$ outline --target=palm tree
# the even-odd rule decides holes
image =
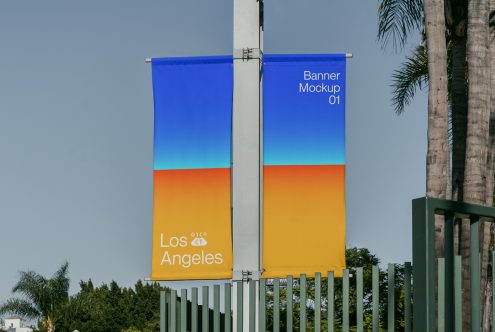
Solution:
[[[486,183],[486,205],[490,206],[494,206],[494,194],[495,160],[495,0],[490,0],[489,31],[489,63],[491,76],[490,79],[490,88],[491,92],[490,101],[490,121],[489,144],[487,170]],[[489,326],[493,308],[491,304],[490,290],[493,294],[493,288],[494,282],[492,276],[492,283],[488,283],[487,292],[484,303],[485,307],[483,325],[484,329]],[[488,251],[493,250],[493,247],[489,247]]]
[[[448,114],[448,97],[447,50],[445,36],[445,25],[444,0],[424,0],[424,7],[426,42],[426,47],[428,58],[429,89],[428,98],[428,141],[426,171],[427,175],[426,184],[426,192],[427,196],[440,198],[447,198],[447,188],[449,172]]]
[[[16,285],[13,287],[12,292],[22,296],[8,299],[4,304],[0,306],[0,315],[9,313],[18,315],[27,319],[37,319],[42,327],[48,332],[54,332],[55,330],[57,321],[62,317],[69,301],[68,291],[70,282],[68,276],[68,262],[64,262],[51,278],[47,278],[33,271],[20,272],[20,278]]]
[[[451,108],[452,142],[452,165],[451,190],[453,200],[464,201],[464,194],[468,100],[467,87],[466,67],[467,15],[468,9],[466,0],[447,0],[444,9],[447,44],[450,50],[448,56],[449,99]],[[402,66],[393,76],[394,95],[393,100],[396,112],[400,114],[413,97],[416,90],[434,79],[428,77],[428,55],[424,47],[418,47]],[[411,1],[391,0],[383,0],[380,9],[379,39],[387,41],[383,36],[391,35],[400,41],[400,45],[404,44],[408,33],[414,28],[418,28],[418,18],[422,16],[417,11],[418,5],[411,5]],[[464,266],[463,285],[465,289],[463,302],[465,306],[464,313],[468,315],[470,306],[470,281],[469,270],[470,238],[469,234],[470,228],[469,220],[463,220],[461,231],[457,225],[456,231],[461,233],[461,251]],[[482,277],[481,294],[484,298],[487,282],[487,276],[490,230],[487,224],[482,231]],[[483,197],[493,198],[493,162],[486,161],[477,163],[487,167],[486,180],[486,190]],[[443,255],[443,241],[442,222],[436,222],[436,249],[438,258]],[[478,132],[488,133],[488,128],[477,128]],[[469,324],[470,318],[465,316],[464,324]],[[471,146],[471,151],[477,151],[481,146],[475,147]],[[489,303],[485,303],[485,310],[490,307]],[[478,204],[486,203],[479,200]],[[485,68],[485,73],[491,72]],[[495,136],[493,145],[495,151]],[[492,201],[485,202],[491,205]],[[428,21],[425,28],[428,29]]]
[[[468,76],[469,83],[468,90],[468,106],[466,152],[464,188],[464,201],[471,203],[484,205],[486,201],[486,184],[489,130],[490,102],[490,70],[487,70],[489,63],[488,53],[489,35],[488,19],[489,15],[489,0],[469,0],[468,7],[467,48]],[[486,281],[485,267],[488,261],[488,243],[490,236],[488,224],[482,223],[482,242],[482,285],[481,294],[485,293],[484,285]],[[470,288],[466,282],[464,288],[468,293]]]

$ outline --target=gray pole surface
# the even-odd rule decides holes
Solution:
[[[262,144],[261,73],[262,39],[261,14],[263,5],[261,0],[234,0],[234,34],[234,89],[233,104],[232,183],[233,249],[233,280],[243,281],[244,294],[243,317],[243,331],[254,331],[253,326],[249,326],[249,295],[248,280],[259,280],[261,273],[261,255],[262,181],[263,175]],[[236,317],[237,308],[234,308],[234,317]],[[258,292],[256,292],[256,303],[258,303]]]

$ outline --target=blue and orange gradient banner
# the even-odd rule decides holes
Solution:
[[[345,87],[346,59],[344,54],[331,55],[263,55],[263,138],[264,142],[263,213],[263,277],[267,278],[306,274],[311,277],[316,272],[334,271],[338,277],[345,267]]]
[[[227,55],[214,57],[164,58],[152,59],[154,106],[154,199],[152,253],[152,280],[222,279],[232,277],[231,202],[231,150],[233,71],[233,59]]]

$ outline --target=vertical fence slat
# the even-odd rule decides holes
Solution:
[[[171,311],[170,317],[171,325],[171,329],[170,327],[171,332],[176,332],[177,330],[177,292],[176,290],[172,290],[171,293],[170,303]]]
[[[343,291],[342,318],[342,328],[343,332],[349,332],[349,270],[345,268],[343,276],[343,286],[342,293]]]
[[[166,317],[166,292],[163,290],[161,290],[160,293],[160,332],[166,332],[166,324],[167,326]]]
[[[276,277],[273,281],[273,332],[279,332],[280,328],[280,279]]]
[[[249,331],[251,332],[255,332],[256,330],[256,281],[254,280],[250,280],[249,283]]]
[[[259,317],[259,331],[261,332],[265,332],[266,330],[266,279],[260,279],[260,287],[259,294],[260,292]]]
[[[438,294],[437,307],[437,332],[445,332],[445,289],[444,285],[445,279],[445,258],[438,258],[437,262],[438,264],[438,269],[437,290]]]
[[[237,281],[239,282],[236,282],[237,309],[236,318],[236,323],[237,327],[236,328],[236,332],[242,332],[243,330],[243,282],[241,281]]]
[[[364,331],[363,320],[363,269],[363,267],[356,268],[356,326],[357,332],[362,332]]]
[[[455,256],[454,261],[454,306],[455,328],[455,332],[462,332],[462,256]]]
[[[320,332],[321,330],[321,273],[316,273],[315,276],[315,332]]]
[[[453,331],[453,319],[454,321],[453,312],[454,308],[453,289],[453,284],[454,244],[454,228],[455,214],[447,212],[445,214],[444,237],[445,272],[445,277],[443,286],[445,293],[444,301],[445,323],[444,327],[446,331]]]
[[[306,275],[301,273],[300,278],[300,331],[302,332],[306,332]]]
[[[183,332],[187,332],[187,289],[181,289],[181,302],[180,300],[181,308],[181,312],[180,317],[181,321],[180,326],[180,331]]]
[[[226,283],[224,286],[224,305],[225,309],[224,310],[225,316],[224,323],[225,323],[224,327],[224,331],[227,332],[231,332],[232,328],[232,316],[231,311],[232,287],[230,283]]]
[[[435,200],[424,197],[419,199],[414,199],[412,203],[413,253],[413,330],[421,332],[432,332],[436,330],[435,317],[436,308],[435,303],[435,289],[436,285],[435,274],[435,227],[434,223],[435,215]]]
[[[327,287],[328,291],[327,298],[327,323],[328,331],[330,332],[334,332],[334,271],[329,271],[327,277]]]
[[[471,220],[470,237],[470,263],[471,269],[470,273],[471,295],[471,332],[478,332],[481,326],[480,309],[480,264],[479,241],[479,229],[480,223],[479,218],[473,216]]]
[[[198,288],[194,287],[191,290],[191,332],[198,332]]]
[[[202,332],[208,332],[209,330],[209,287],[207,286],[202,286]]]
[[[378,266],[373,266],[372,269],[372,318],[373,332],[378,332],[379,330],[379,270]]]
[[[387,327],[388,331],[395,331],[395,265],[393,264],[388,264],[388,322]]]
[[[214,332],[220,332],[220,285],[214,285],[213,291],[214,303],[213,328]]]
[[[293,277],[294,276],[290,275],[287,278],[286,295],[287,311],[286,324],[287,330],[288,332],[292,332],[293,330]]]
[[[166,293],[166,305],[167,303],[166,310],[166,318],[167,316],[166,325],[166,331],[169,332],[171,331],[171,302],[172,304],[171,300],[172,294],[171,296],[171,291]]]
[[[404,332],[411,332],[411,323],[412,319],[411,312],[411,262],[405,262],[404,267],[404,302],[405,300],[404,309],[404,324],[405,322]]]

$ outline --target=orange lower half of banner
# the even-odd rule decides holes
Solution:
[[[161,170],[154,170],[154,201],[153,224],[152,259],[152,280],[158,280],[217,279],[232,278],[232,263],[230,183],[230,168],[219,169]]]
[[[334,271],[336,276],[341,276],[345,265],[345,165],[317,165],[315,166],[264,166],[264,177],[263,264],[263,277],[267,278],[306,274],[312,277],[315,272],[321,272]]]

